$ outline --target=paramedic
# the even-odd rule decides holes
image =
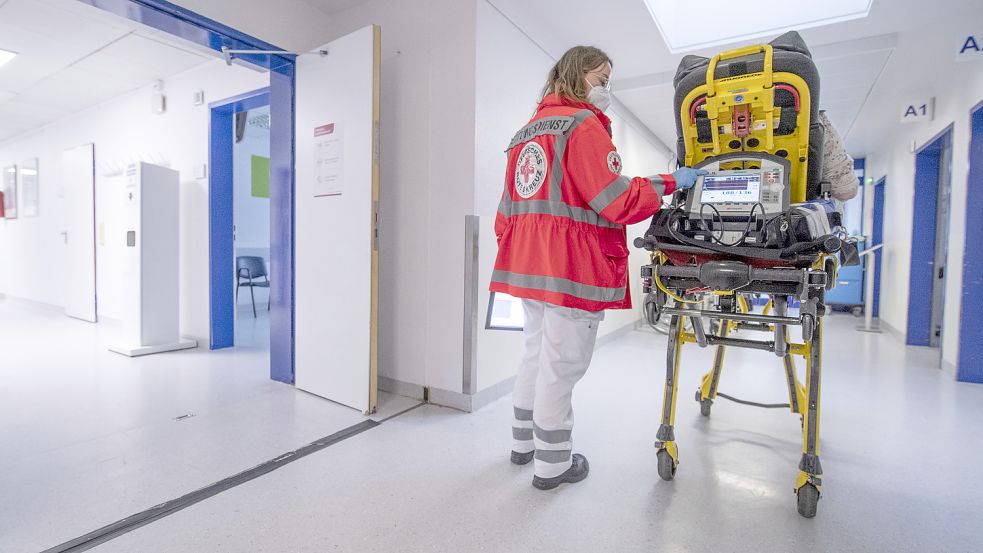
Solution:
[[[611,59],[598,48],[578,46],[567,51],[550,71],[535,114],[527,125],[518,131],[509,145],[504,191],[495,224],[499,247],[490,289],[522,299],[525,318],[524,329],[525,350],[518,372],[513,395],[514,410],[512,463],[525,464],[535,459],[533,486],[544,490],[585,479],[589,469],[585,456],[572,453],[573,412],[571,405],[573,386],[583,377],[591,360],[598,328],[606,310],[631,308],[628,286],[628,254],[625,225],[646,220],[659,210],[662,195],[692,187],[702,172],[683,167],[672,174],[630,178],[622,175],[622,160],[611,140],[611,121],[605,113],[610,104]]]

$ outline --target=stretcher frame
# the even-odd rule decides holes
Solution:
[[[655,444],[660,478],[668,481],[674,478],[680,457],[674,430],[683,345],[692,343],[702,347],[716,347],[712,367],[703,376],[695,396],[703,416],[709,417],[714,400],[721,397],[747,405],[770,408],[787,408],[801,418],[803,449],[795,484],[799,514],[808,518],[815,516],[822,487],[822,471],[819,455],[819,426],[822,356],[822,319],[826,311],[824,300],[825,290],[836,279],[823,255],[808,269],[750,269],[751,281],[737,291],[715,290],[711,292],[718,297],[716,309],[688,308],[685,304],[704,303],[686,291],[707,287],[700,277],[701,266],[673,266],[661,252],[653,252],[653,264],[643,267],[643,271],[658,287],[657,294],[664,296],[659,305],[666,305],[665,298],[675,296],[677,305],[673,307],[660,307],[660,315],[670,316],[666,379],[661,413],[662,417]],[[771,352],[781,359],[790,402],[783,404],[760,404],[721,394],[719,387],[727,347],[737,347]],[[767,341],[731,337],[738,330],[772,333],[772,339]],[[770,296],[762,313],[753,313],[748,297],[759,294]],[[717,334],[707,334],[702,321],[707,318],[720,320]],[[803,342],[797,343],[789,340],[789,326],[802,328]],[[805,381],[798,379],[795,356],[805,360]],[[800,301],[798,315],[788,315],[788,301],[793,298]],[[690,318],[692,331],[685,330],[683,318]]]
[[[674,429],[683,346],[716,347],[712,367],[703,376],[695,396],[703,416],[710,416],[714,400],[720,397],[744,404],[770,408],[787,408],[801,419],[803,446],[794,487],[799,515],[808,518],[815,517],[821,492],[823,473],[819,457],[819,429],[822,358],[822,318],[826,314],[825,293],[836,284],[837,263],[831,255],[821,252],[792,263],[765,267],[740,255],[702,256],[702,261],[673,264],[669,256],[679,261],[679,251],[649,236],[636,242],[652,252],[650,265],[641,268],[645,291],[655,294],[659,316],[670,316],[666,377],[660,423],[656,444],[659,476],[666,481],[674,479],[680,458]],[[691,89],[680,106],[681,140],[685,147],[684,165],[691,166],[724,153],[739,114],[749,114],[751,129],[744,139],[753,138],[762,145],[760,152],[768,153],[781,149],[791,154],[790,199],[794,203],[808,199],[810,109],[798,109],[795,132],[781,136],[775,135],[774,92],[777,83],[787,83],[797,90],[803,107],[811,104],[809,89],[802,77],[788,72],[773,72],[773,46],[755,45],[717,54],[709,62],[705,83]],[[788,404],[761,404],[732,397],[718,391],[726,350],[731,347],[769,351],[781,359],[789,395]],[[719,61],[762,54],[764,64],[760,72],[714,79]],[[701,102],[710,122],[712,142],[699,142],[691,112]],[[747,299],[753,294],[770,297],[762,313],[754,313]],[[756,340],[731,336],[738,330],[771,333],[771,340]],[[707,334],[702,324],[705,318],[720,320],[716,334]],[[801,344],[789,340],[789,327],[799,327],[803,334]],[[798,378],[795,356],[805,360],[804,381]],[[788,314],[789,299],[798,299],[800,306],[796,315]],[[703,300],[713,295],[714,307],[706,308]],[[692,331],[685,330],[684,318],[690,318]],[[763,121],[755,121],[755,114],[763,117]]]

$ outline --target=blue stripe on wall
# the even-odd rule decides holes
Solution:
[[[935,270],[934,262],[935,254],[936,217],[941,151],[942,147],[951,135],[951,126],[916,153],[914,184],[911,263],[910,267],[907,330],[907,345],[926,346],[930,345],[931,327],[932,295]]]
[[[875,246],[883,243],[883,224],[886,182],[886,178],[883,178],[875,185],[872,214],[872,238],[870,246]],[[875,267],[873,295],[873,317],[879,317],[879,303],[881,283],[882,261],[882,257],[883,249],[874,252],[874,258],[876,263]]]
[[[983,247],[979,246],[983,243],[983,106],[978,106],[971,116],[970,166],[967,186],[965,236],[962,282],[959,337],[959,348],[957,366],[957,379],[968,382],[983,383]]]
[[[927,198],[937,198],[939,159],[938,152],[924,152],[916,155],[915,188],[915,196],[911,245],[912,249],[909,282],[907,334],[907,344],[912,345],[928,346],[930,342],[930,330],[932,291],[934,272],[934,243],[936,228],[936,209],[935,202],[923,201]]]
[[[233,169],[233,122],[235,113],[268,105],[270,96],[268,87],[232,98],[210,104],[209,187],[209,253],[210,287],[209,293],[210,309],[210,349],[217,349],[234,346],[235,314],[234,291],[235,285],[233,226],[233,202],[234,192]]]
[[[271,274],[276,275],[276,280],[271,282],[271,306],[270,319],[271,341],[271,379],[292,384],[295,380],[294,358],[295,300],[294,292],[295,188],[294,162],[295,158],[294,140],[295,134],[295,65],[291,62],[272,68],[270,74],[271,156],[270,174],[271,225]]]

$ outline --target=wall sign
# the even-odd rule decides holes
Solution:
[[[983,59],[983,34],[976,35],[970,34],[965,35],[961,35],[956,45],[956,61],[975,61]]]
[[[314,130],[315,141],[314,146],[315,176],[314,197],[321,197],[340,196],[344,189],[344,166],[343,162],[344,148],[344,136],[342,123],[338,122],[317,126]]]
[[[935,101],[934,97],[916,101],[909,102],[903,105],[903,110],[901,116],[901,123],[908,123],[932,121],[934,117],[934,107]]]

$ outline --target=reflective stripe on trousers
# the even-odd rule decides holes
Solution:
[[[548,304],[540,301],[523,299],[525,349],[516,380],[513,395],[514,416],[513,427],[513,451],[527,453],[535,449],[535,475],[544,478],[558,477],[571,466],[573,417],[571,401],[574,386],[584,375],[591,361],[599,323],[604,317],[604,312],[591,312]]]

